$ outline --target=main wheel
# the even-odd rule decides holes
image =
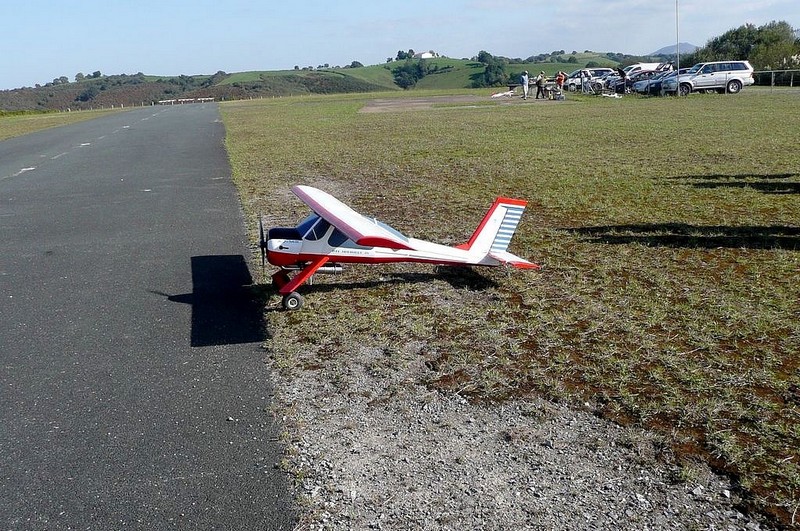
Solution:
[[[741,90],[742,86],[741,82],[737,80],[732,80],[728,83],[727,88],[727,92],[731,94],[735,94],[739,92]]]
[[[293,292],[284,296],[282,302],[283,308],[286,310],[296,310],[300,309],[303,305],[304,300],[302,296],[296,292]]]

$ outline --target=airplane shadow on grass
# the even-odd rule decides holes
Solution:
[[[274,311],[275,308],[265,308],[271,296],[277,295],[277,290],[270,285],[255,285],[243,255],[218,255],[214,256],[196,256],[191,258],[192,283],[193,287],[192,293],[173,295],[151,290],[154,294],[166,297],[171,302],[192,305],[190,342],[192,347],[199,347],[262,342],[269,338],[264,319],[264,311]],[[372,281],[310,285],[306,292],[324,292],[353,289],[368,289],[393,284],[423,283],[441,279],[457,289],[482,290],[498,286],[496,282],[467,267],[440,267],[430,273],[394,273],[387,275],[374,272],[379,279]]]
[[[440,266],[429,272],[404,272],[386,273],[370,267],[363,268],[367,277],[374,279],[356,282],[333,282],[322,284],[312,283],[302,289],[302,294],[313,293],[323,293],[336,291],[360,289],[375,289],[383,286],[399,284],[424,283],[440,280],[446,282],[456,289],[465,289],[473,291],[479,291],[498,287],[498,283],[467,266],[463,267],[453,266]],[[277,289],[271,286],[265,286],[267,296],[279,294]]]
[[[624,244],[635,243],[651,246],[682,248],[703,248],[708,249],[723,248],[772,249],[800,250],[800,227],[778,226],[704,226],[676,223],[664,224],[640,224],[601,226],[565,229],[569,232],[586,237],[588,241],[606,244]]]
[[[676,176],[667,178],[673,182],[679,182],[686,181],[696,188],[706,189],[729,188],[751,189],[762,193],[779,195],[800,194],[800,182],[791,179],[800,178],[800,174],[794,173],[782,173],[778,174],[770,174],[754,175],[750,174],[730,175],[719,174],[688,176]]]
[[[262,342],[268,338],[263,317],[264,304],[260,293],[252,285],[253,281],[245,259],[242,255],[213,255],[191,257],[192,293],[173,295],[152,291],[152,293],[164,296],[172,302],[191,305],[192,310],[190,343],[192,347],[212,346]]]

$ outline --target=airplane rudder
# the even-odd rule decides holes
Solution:
[[[523,200],[498,197],[493,203],[476,229],[468,242],[459,246],[459,248],[488,253],[492,248],[499,232],[509,226],[504,222],[509,215],[510,210],[516,221],[511,229],[512,233],[518,223],[527,202]]]
[[[498,226],[491,245],[491,251],[506,251],[514,234],[519,224],[526,205],[526,201],[516,200],[506,200],[500,202],[498,210],[501,210],[502,218]]]

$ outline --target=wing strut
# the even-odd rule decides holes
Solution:
[[[279,289],[279,293],[282,295],[287,295],[295,290],[300,286],[320,268],[329,261],[329,256],[323,256],[311,262],[296,274],[289,282]]]

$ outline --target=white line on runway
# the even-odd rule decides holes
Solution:
[[[28,168],[23,168],[16,173],[12,175],[12,177],[16,177],[26,172],[32,171],[36,169],[36,167],[26,167]]]
[[[51,156],[51,160],[55,160],[68,154],[68,152],[65,152],[61,153],[52,157]]]

